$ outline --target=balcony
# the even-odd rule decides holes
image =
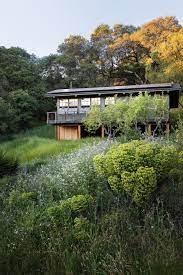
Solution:
[[[73,124],[82,123],[83,120],[86,116],[86,112],[82,113],[69,113],[59,114],[56,112],[48,112],[47,115],[47,124]]]

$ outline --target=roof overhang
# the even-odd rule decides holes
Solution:
[[[139,92],[146,92],[144,91],[151,92],[161,92],[180,91],[182,87],[178,84],[172,83],[162,83],[160,84],[149,84],[139,85],[121,86],[101,87],[85,88],[81,88],[63,89],[59,89],[47,92],[46,97],[72,97],[93,96],[102,96],[119,94],[123,95],[127,94],[131,94]]]

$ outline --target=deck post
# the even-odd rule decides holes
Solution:
[[[59,140],[59,125],[55,125],[56,131],[56,139]]]
[[[78,139],[81,139],[81,125],[78,125]]]
[[[101,138],[104,139],[104,127],[102,125],[101,130]]]
[[[151,123],[148,123],[148,135],[151,136],[152,134],[152,132]]]
[[[105,99],[106,98],[102,97],[100,99],[100,108],[103,110],[105,107]]]
[[[77,109],[78,113],[81,113],[81,98],[78,98],[78,108]]]

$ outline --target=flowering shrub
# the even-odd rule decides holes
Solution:
[[[47,204],[49,202],[64,200],[70,198],[75,195],[82,194],[94,194],[96,193],[101,181],[101,185],[104,183],[105,179],[100,175],[96,173],[93,163],[93,158],[94,156],[103,152],[107,149],[108,145],[105,141],[96,145],[90,146],[85,146],[81,149],[68,155],[60,155],[56,157],[52,157],[46,165],[43,165],[36,170],[36,171],[26,175],[27,176],[20,175],[18,181],[18,186],[26,186],[27,192],[37,192],[38,203],[41,205]]]
[[[163,183],[165,179],[173,175],[172,171],[179,166],[179,169],[181,169],[181,164],[180,158],[175,146],[171,145],[164,146],[159,144],[155,142],[149,143],[146,141],[132,141],[132,142],[124,144],[114,146],[105,154],[98,155],[94,157],[95,166],[97,170],[100,174],[107,175],[108,179],[111,189],[119,193],[121,193],[125,191],[131,195],[133,199],[137,204],[141,204],[148,201],[152,193],[156,190],[157,184]]]

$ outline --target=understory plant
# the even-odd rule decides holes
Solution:
[[[146,141],[131,141],[133,142],[113,146],[106,154],[102,154],[94,157],[95,167],[100,174],[107,175],[109,184],[112,190],[118,194],[124,194],[124,191],[131,196],[133,201],[139,205],[142,205],[148,202],[154,191],[171,179],[172,180],[177,177],[181,177],[182,170],[182,153],[178,152],[174,145],[161,145],[156,142],[150,143]]]

